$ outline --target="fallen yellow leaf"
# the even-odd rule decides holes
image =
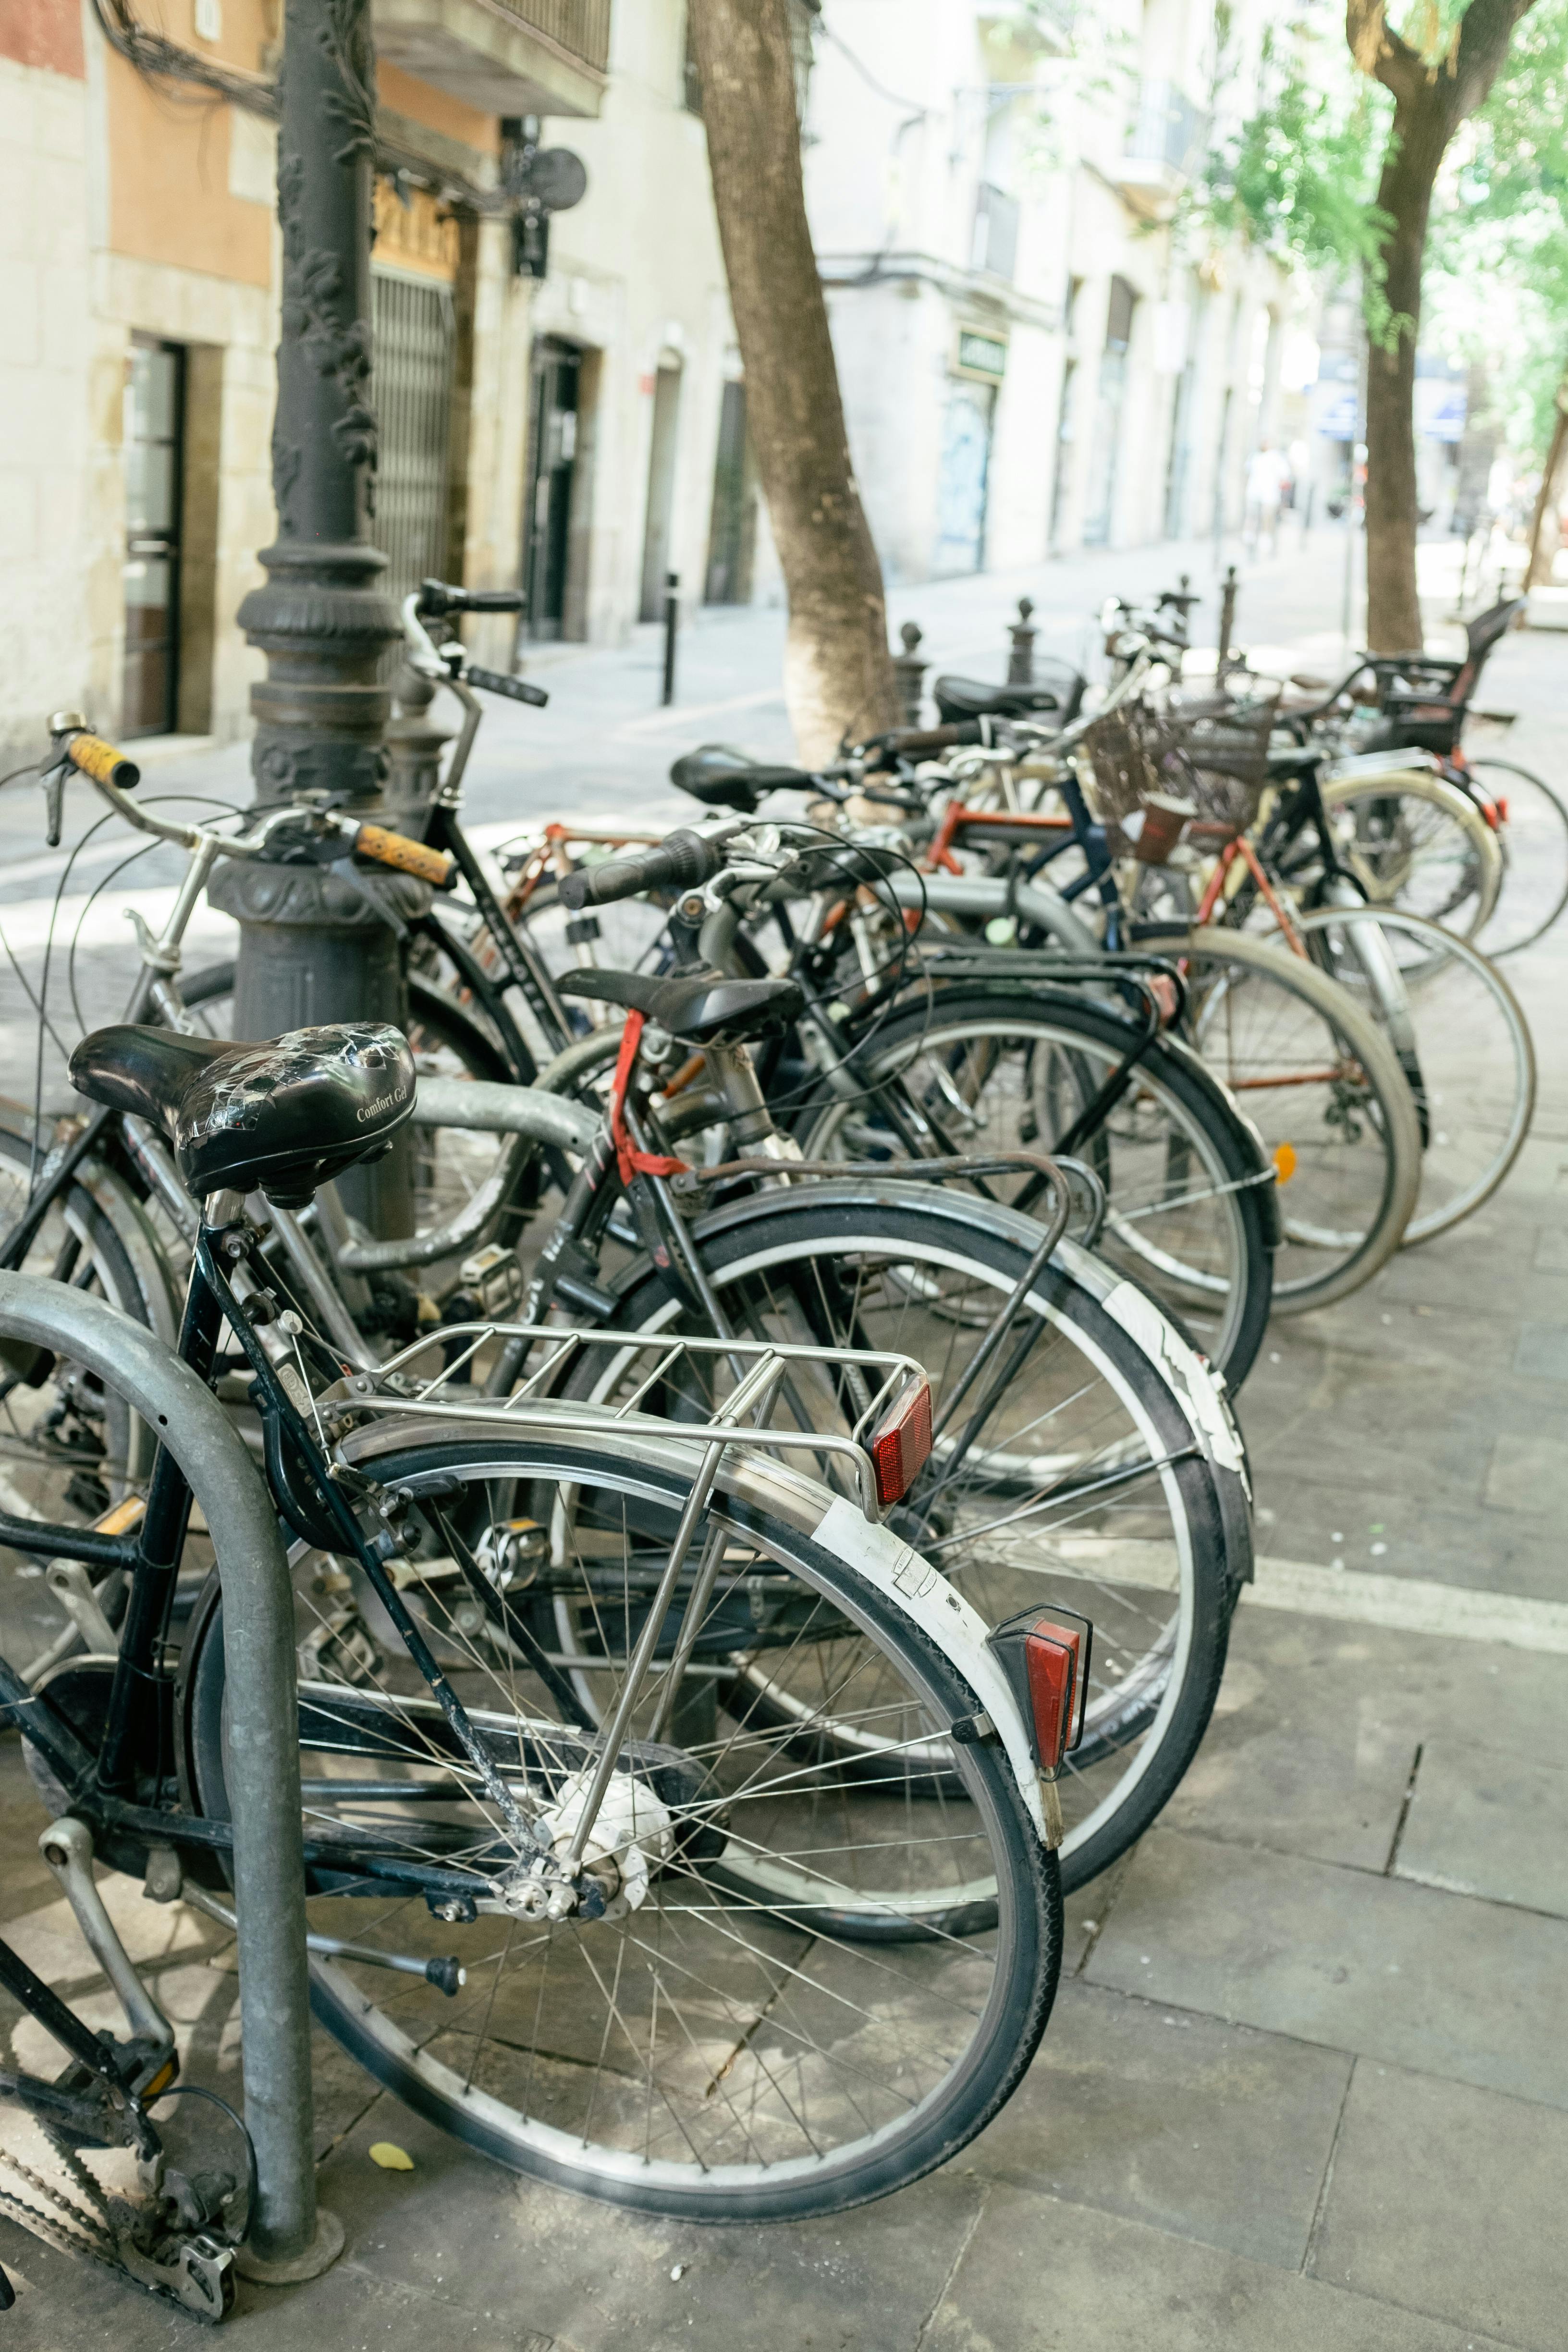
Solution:
[[[404,2149],[394,2144],[384,2141],[372,2144],[368,2152],[373,2161],[382,2168],[411,2171],[415,2168],[413,2160]]]

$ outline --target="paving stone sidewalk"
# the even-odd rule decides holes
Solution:
[[[947,2169],[887,2202],[821,2224],[715,2231],[637,2219],[522,2183],[430,2132],[318,2039],[321,2192],[348,2226],[343,2261],[302,2290],[244,2288],[228,2339],[261,2352],[437,2345],[470,2352],[731,2352],[741,2344],[833,2352],[1563,2352],[1568,2308],[1568,1654],[1550,1605],[1516,1619],[1498,1642],[1358,1622],[1244,1603],[1213,1728],[1184,1785],[1141,1847],[1071,1905],[1068,1972],[1040,2058],[1002,2117]],[[1399,1260],[1373,1287],[1332,1311],[1274,1327],[1240,1409],[1253,1454],[1264,1556],[1314,1564],[1410,1580],[1439,1605],[1447,1587],[1568,1601],[1562,1535],[1568,1519],[1568,1041],[1561,1017],[1568,945],[1549,940],[1509,967],[1536,1030],[1542,1107],[1520,1169],[1470,1224]],[[141,2352],[196,2343],[195,2326],[0,2224],[0,2255],[22,2289],[0,2340],[19,2352]],[[237,2080],[237,1987],[221,1933],[193,1914],[153,1909],[121,1879],[105,1886],[189,2044],[191,2072],[217,2084]],[[42,1821],[13,1742],[0,1743],[0,1919],[95,2019],[101,2000],[36,1845]],[[1568,782],[1568,667],[1554,639],[1516,637],[1498,656],[1488,695],[1525,710],[1516,756]],[[412,2173],[382,2172],[366,2150],[388,2137],[410,2151]],[[0,1585],[0,1633],[25,1622],[28,1587]],[[1272,628],[1304,644],[1313,630],[1282,593]]]

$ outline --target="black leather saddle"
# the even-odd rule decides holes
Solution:
[[[560,977],[554,984],[562,995],[597,999],[640,1012],[671,1036],[697,1046],[740,1044],[788,1029],[803,1012],[805,1000],[798,983],[787,979],[737,980],[712,973],[689,978],[662,978],[637,972],[580,969]]]
[[[1053,715],[1065,727],[1076,718],[1085,692],[1086,680],[1067,664],[1037,664],[1037,679],[1029,685],[998,685],[954,676],[939,676],[931,688],[942,723],[952,724],[985,717],[1006,719],[1039,719]]]
[[[75,1048],[68,1068],[74,1088],[93,1100],[145,1118],[169,1136],[183,1181],[197,1200],[219,1190],[262,1191],[280,1207],[302,1208],[317,1188],[358,1162],[378,1155],[415,1108],[416,1067],[407,1041],[390,1024],[317,1025],[255,1044],[213,1041],[156,1027],[121,1024],[93,1031]]]
[[[707,744],[681,756],[671,764],[670,780],[678,788],[706,805],[729,807],[746,814],[753,814],[766,793],[777,790],[817,790],[817,780],[809,772],[792,767],[761,763],[739,749],[721,744]]]

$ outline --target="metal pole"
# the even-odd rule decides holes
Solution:
[[[313,793],[361,816],[383,815],[390,695],[384,656],[399,636],[398,614],[382,587],[386,559],[370,544],[379,436],[373,405],[370,252],[374,98],[369,0],[287,0],[277,181],[283,282],[272,463],[278,540],[259,556],[268,581],[244,599],[238,617],[250,643],[268,655],[268,677],[252,688],[254,799],[259,806]],[[363,892],[321,866],[278,867],[237,861],[226,864],[208,895],[242,925],[235,1009],[236,1034],[254,1038],[330,1020],[384,1020],[405,1025],[406,989],[402,944]],[[342,1180],[352,1207],[377,1232],[413,1231],[412,1143],[402,1138],[387,1158]],[[374,887],[405,917],[428,904],[426,885],[378,877]]]
[[[893,656],[896,688],[902,723],[911,729],[921,725],[924,675],[927,665],[919,651],[923,633],[917,624],[908,620],[900,627],[901,653]]]
[[[1229,663],[1238,584],[1236,566],[1232,564],[1226,570],[1222,590],[1219,634],[1216,659],[1216,678],[1223,682]]]
[[[333,2261],[344,2243],[342,2221],[316,2206],[304,1875],[292,1588],[278,1521],[258,1473],[226,1412],[202,1381],[150,1331],[102,1300],[51,1279],[0,1273],[0,1335],[65,1351],[132,1406],[169,1447],[188,1480],[211,1536],[223,1589],[229,1791],[233,1818],[245,2116],[257,2152],[258,2200],[237,2263],[245,2274],[279,2284],[315,2276]]]
[[[665,629],[661,706],[673,704],[675,694],[676,649],[679,620],[679,573],[667,572],[665,607]]]
[[[1026,594],[1018,600],[1016,623],[1009,625],[1010,644],[1006,684],[1029,686],[1034,683],[1034,646],[1037,632],[1030,623],[1035,606]]]

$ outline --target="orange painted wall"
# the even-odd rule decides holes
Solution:
[[[229,194],[230,117],[226,105],[174,96],[150,88],[123,59],[109,51],[105,58],[110,151],[110,246],[116,254],[265,287],[270,282],[272,242],[271,207]],[[274,11],[262,0],[223,0],[224,37],[210,46],[194,38],[189,0],[164,0],[163,7],[143,6],[142,19],[188,47],[253,72],[263,70],[263,47],[272,37]]]
[[[46,69],[79,79],[85,76],[79,0],[4,0],[0,7],[0,55],[28,68]]]
[[[498,118],[474,110],[433,86],[408,76],[388,63],[377,63],[377,95],[386,107],[487,154],[499,154],[500,136]]]

